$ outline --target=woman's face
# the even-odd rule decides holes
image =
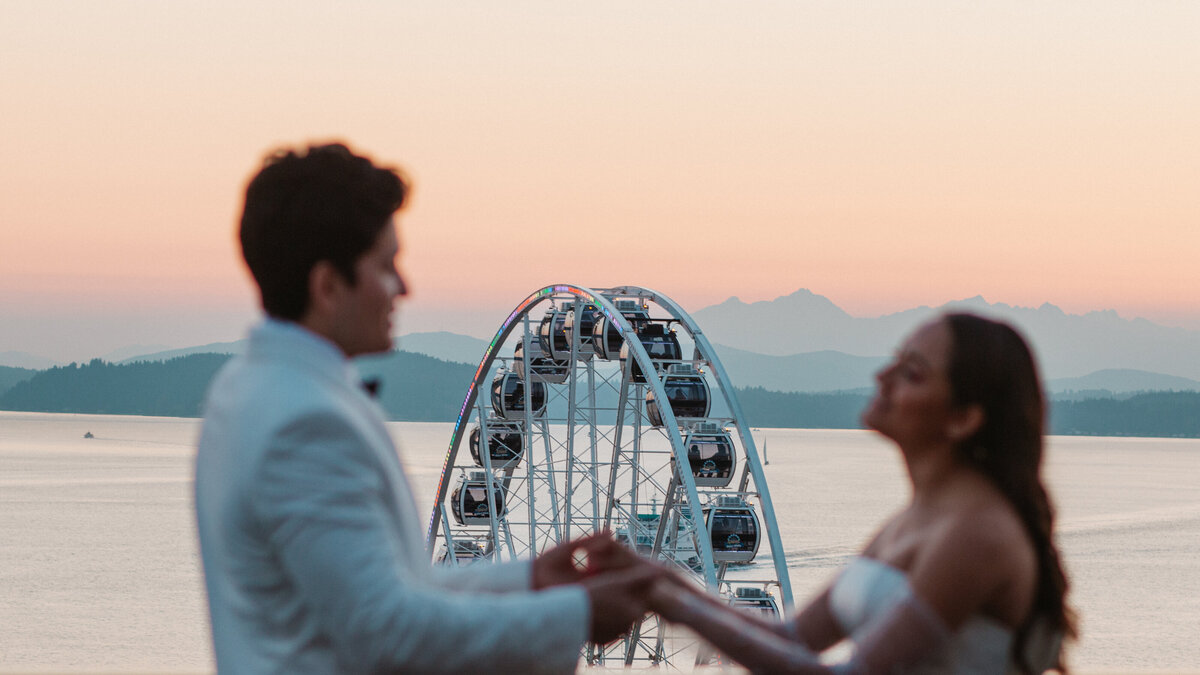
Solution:
[[[951,330],[942,320],[923,325],[901,345],[893,361],[876,374],[877,393],[862,415],[863,424],[896,442],[903,448],[914,448],[949,440],[954,409],[948,372],[952,343]]]

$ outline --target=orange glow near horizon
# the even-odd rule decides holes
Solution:
[[[1160,3],[1152,11],[1119,2],[1057,7],[937,3],[874,7],[756,2],[725,6],[615,4],[599,12],[537,1],[523,11],[481,3],[344,6],[318,3],[63,3],[10,5],[0,31],[0,113],[8,160],[0,164],[0,312],[252,307],[255,296],[237,257],[233,229],[244,184],[267,149],[312,140],[342,139],[379,160],[402,166],[415,180],[414,199],[402,218],[406,268],[415,288],[408,313],[494,306],[499,314],[539,285],[562,282],[601,286],[629,283],[657,288],[695,309],[727,299],[766,300],[806,287],[862,317],[974,296],[1026,307],[1050,302],[1074,313],[1107,308],[1200,330],[1200,207],[1194,181],[1200,173],[1200,6]]]

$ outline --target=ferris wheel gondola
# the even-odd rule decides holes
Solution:
[[[494,469],[504,469],[513,467],[521,461],[523,446],[523,434],[518,424],[499,418],[492,418],[487,423],[487,438],[488,458],[486,464],[481,449],[482,425],[477,425],[472,429],[468,442],[470,453],[477,466],[484,467],[489,464]]]
[[[551,310],[545,314],[539,326],[538,337],[543,352],[556,361],[562,362],[571,359],[571,336],[567,333],[566,324],[566,311],[560,310]],[[587,356],[590,357],[590,350]]]
[[[504,513],[504,495],[499,485],[494,482],[485,471],[472,471],[463,475],[458,486],[451,495],[451,509],[455,520],[461,525],[489,525],[493,522],[491,505],[489,501],[489,484],[491,489],[491,499],[495,506],[495,513],[502,518]]]
[[[753,561],[759,546],[759,520],[754,510],[745,500],[737,496],[723,495],[718,498],[716,505],[709,509],[707,515],[707,524],[712,546],[714,560],[723,563],[747,563]]]
[[[592,342],[594,352],[600,358],[606,360],[613,360],[621,358],[620,353],[625,341],[621,328],[615,319],[610,319],[602,312],[593,323]],[[645,320],[649,319],[648,309],[631,299],[617,299],[614,304],[616,310],[636,332]]]
[[[709,387],[702,374],[689,364],[670,364],[662,384],[672,411],[677,421],[689,418],[703,418],[708,415],[710,406],[709,396],[710,392]],[[646,410],[648,419],[652,425],[660,427],[664,424],[659,401],[656,397],[654,390],[649,390],[646,395]]]
[[[534,377],[528,384],[529,394],[526,398],[526,382],[514,371],[497,374],[492,383],[491,398],[493,412],[506,420],[523,420],[527,406],[532,416],[539,417],[545,412],[546,400],[546,388],[544,382]]]
[[[712,487],[723,488],[728,486],[732,479],[736,463],[733,442],[728,431],[713,423],[700,423],[689,432],[685,440],[689,464],[697,487]]]
[[[564,331],[567,337],[569,346],[571,340],[578,339],[578,358],[589,359],[595,352],[593,344],[596,325],[603,316],[599,309],[593,305],[586,305],[577,311],[575,307],[568,307],[564,322]],[[569,358],[569,348],[566,354]]]
[[[529,341],[530,369],[533,379],[552,384],[563,384],[569,376],[569,363],[565,360],[559,361],[549,357],[543,351],[539,340]],[[529,375],[526,371],[525,364],[525,342],[520,340],[514,348],[513,357],[513,370],[523,380],[528,379]]]
[[[653,368],[649,371],[656,375],[665,362],[676,361],[682,359],[682,347],[674,331],[670,330],[665,323],[653,322],[645,322],[636,332],[637,338],[652,362]],[[644,385],[647,381],[646,371],[637,362],[631,364],[632,382]],[[629,360],[631,341],[626,341],[621,347],[620,360],[623,364]]]

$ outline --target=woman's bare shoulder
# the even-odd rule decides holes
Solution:
[[[952,625],[975,613],[1010,615],[1021,611],[1011,602],[1027,595],[1022,591],[1036,575],[1036,558],[1032,544],[1016,512],[1006,501],[983,498],[966,500],[946,513],[925,540],[910,572],[914,590],[932,602]]]
[[[965,489],[962,494],[947,505],[939,524],[932,533],[925,549],[930,554],[953,557],[973,566],[1006,569],[1015,567],[1018,571],[1034,558],[1033,544],[1015,508],[998,490],[989,485],[984,488]]]

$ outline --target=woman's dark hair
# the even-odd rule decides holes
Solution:
[[[1015,508],[1035,547],[1038,571],[1036,593],[1031,614],[1017,630],[1012,648],[1014,662],[1026,673],[1031,672],[1024,649],[1036,622],[1045,620],[1065,637],[1075,637],[1075,619],[1065,600],[1069,585],[1054,540],[1054,508],[1041,480],[1045,402],[1036,362],[1024,338],[1008,324],[965,313],[946,314],[944,321],[953,335],[948,376],[956,405],[979,405],[985,414],[981,428],[957,447],[959,461],[976,468],[994,483]]]
[[[263,308],[270,316],[299,321],[308,309],[308,276],[317,261],[326,260],[351,284],[356,283],[354,268],[356,260],[374,245],[393,213],[402,207],[409,187],[394,169],[377,167],[367,158],[355,155],[343,144],[311,146],[299,151],[284,149],[268,155],[261,170],[248,184],[239,233],[243,256],[260,289]]]

